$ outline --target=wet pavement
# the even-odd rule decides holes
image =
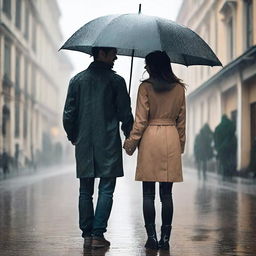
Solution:
[[[78,226],[78,185],[73,166],[57,167],[29,176],[24,176],[0,181],[0,256],[71,256],[75,255],[82,256],[96,255],[101,256],[146,256],[153,255],[192,256],[196,255],[209,256],[237,256],[256,256],[256,182],[236,179],[223,181],[215,175],[208,175],[206,181],[198,180],[196,172],[191,169],[185,169],[185,183],[175,183],[173,191],[174,203],[175,208],[170,252],[161,252],[148,251],[144,249],[146,234],[143,226],[141,188],[141,183],[133,181],[134,171],[134,165],[126,166],[126,178],[119,178],[114,196],[114,202],[106,238],[111,241],[111,247],[107,250],[83,250],[83,243]],[[157,196],[157,229],[159,234],[160,224],[159,196]]]

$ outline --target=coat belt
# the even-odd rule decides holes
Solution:
[[[150,119],[148,125],[151,126],[175,126],[176,124],[176,122],[168,119]]]

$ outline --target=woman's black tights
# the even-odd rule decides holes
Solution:
[[[172,189],[173,183],[171,182],[160,182],[159,185],[160,194],[160,198],[162,205],[162,210],[161,214],[162,218],[162,225],[172,225],[173,211]],[[155,197],[155,182],[143,182],[143,216],[144,214],[145,225],[151,224],[155,224],[155,207],[154,203]]]

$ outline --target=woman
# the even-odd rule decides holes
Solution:
[[[173,211],[172,190],[173,182],[179,182],[183,181],[182,174],[181,155],[184,151],[185,139],[185,86],[173,73],[171,67],[170,59],[165,52],[156,51],[147,55],[145,59],[146,64],[145,68],[149,74],[149,79],[143,81],[138,91],[135,122],[129,137],[124,143],[124,147],[128,155],[132,155],[138,145],[138,159],[136,173],[136,181],[142,181],[143,189],[143,212],[146,230],[148,237],[145,247],[152,249],[169,249],[169,241],[172,224]],[[155,208],[154,204],[155,194],[155,182],[160,182],[160,197],[162,205],[162,217],[161,238],[158,244],[155,227]]]

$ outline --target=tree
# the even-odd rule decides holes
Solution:
[[[235,133],[236,129],[235,123],[229,119],[226,115],[223,115],[222,118],[221,122],[216,128],[214,132],[214,143],[215,149],[217,153],[217,159],[219,163],[221,170],[224,175],[232,175],[236,169],[236,159],[237,145],[237,141]]]

